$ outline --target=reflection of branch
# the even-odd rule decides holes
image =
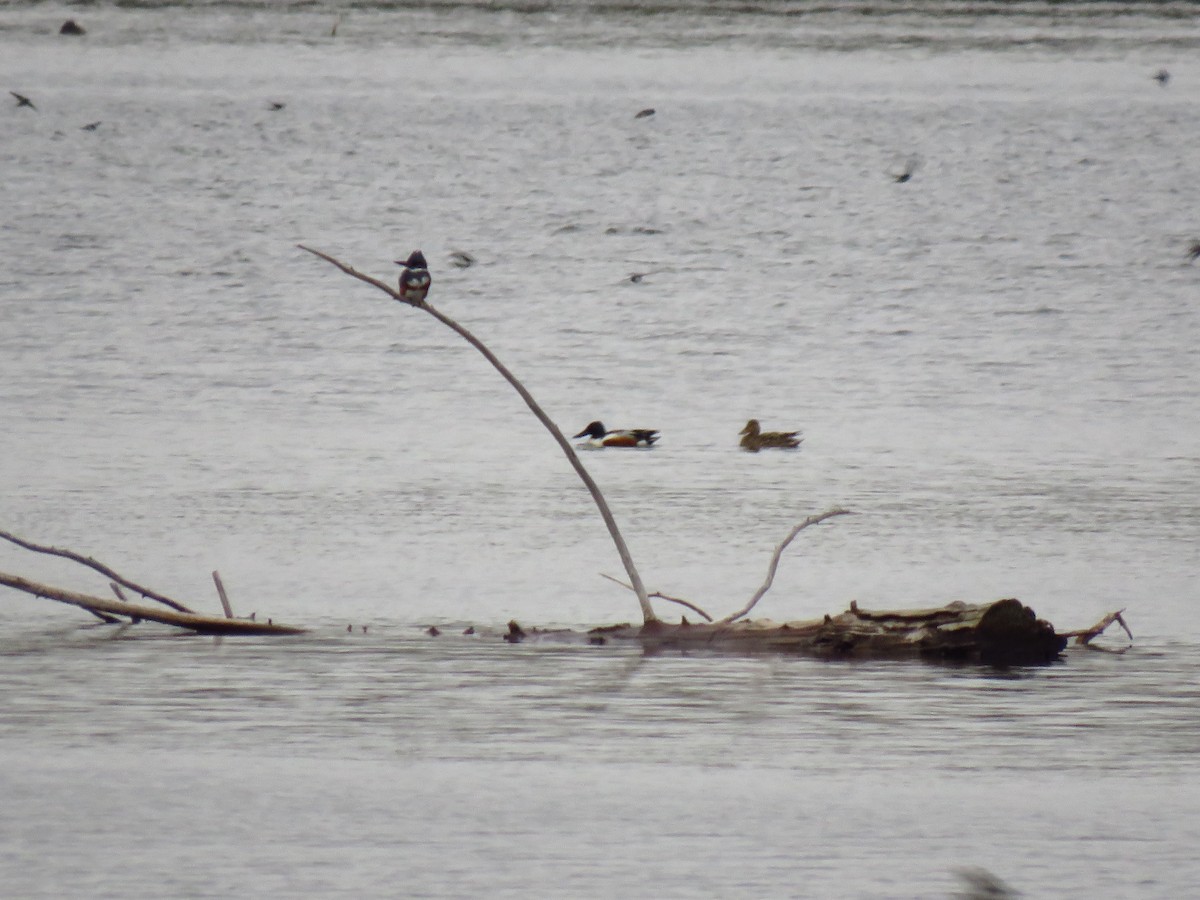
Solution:
[[[382,281],[366,275],[326,254],[304,245],[298,247],[323,259],[350,275],[383,291],[394,299],[425,311],[461,336],[486,358],[489,363],[506,379],[541,423],[556,441],[597,505],[638,598],[644,621],[650,623],[657,621],[643,583],[613,516],[598,486],[584,467],[568,440],[557,426],[547,415],[524,386],[477,337],[457,322],[424,301],[414,301],[401,296],[398,291]]]
[[[835,507],[817,515],[810,516],[793,528],[789,534],[776,548],[768,569],[766,580],[743,609],[720,620],[720,624],[726,624],[731,623],[747,615],[771,587],[782,553],[800,532],[806,528],[836,516],[850,514],[851,510]]]
[[[712,622],[712,617],[707,612],[687,600],[666,595],[660,592],[649,593],[647,597],[661,599],[682,605],[692,610],[701,616],[707,621]],[[600,573],[602,578],[603,577],[629,590],[634,590],[632,586],[613,577],[604,573]]]
[[[72,551],[49,547],[32,543],[0,529],[0,538],[34,552],[62,557],[89,567],[115,582],[128,588],[149,599],[155,600],[181,612],[188,613],[193,611],[172,599],[124,578],[108,567],[89,557],[84,557]]]

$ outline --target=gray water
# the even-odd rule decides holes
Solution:
[[[1175,897],[1199,895],[1200,625],[1193,614],[1200,549],[1200,271],[1185,255],[1198,238],[1200,24],[1194,4],[768,4],[751,8],[685,3],[626,9],[608,5],[0,5],[0,87],[30,95],[39,112],[0,103],[0,529],[90,555],[199,609],[218,610],[209,572],[219,568],[237,611],[312,628],[297,638],[211,640],[143,626],[117,631],[73,610],[10,592],[0,602],[0,895],[18,897],[169,896],[924,897],[954,894],[960,867],[984,867],[1029,897]],[[1137,641],[1125,655],[1073,651],[1056,667],[1004,672],[907,664],[834,664],[772,656],[642,655],[633,648],[501,643],[503,622],[581,627],[635,618],[633,596],[598,575],[624,573],[594,507],[560,453],[505,383],[456,335],[294,247],[301,241],[389,281],[410,249],[423,248],[434,274],[430,301],[484,338],[569,433],[590,421],[663,430],[653,451],[586,453],[650,587],[729,613],[760,585],[773,547],[802,517],[839,504],[857,512],[800,534],[755,615],[797,620],[860,605],[893,607],[1016,596],[1064,630],[1124,607]],[[4,545],[0,569],[103,595],[97,575]],[[798,453],[741,454],[736,433],[750,416],[806,435]],[[82,39],[56,34],[69,16],[90,30]],[[452,269],[450,251],[470,251],[478,265]],[[921,161],[909,183],[893,181],[911,156]]]

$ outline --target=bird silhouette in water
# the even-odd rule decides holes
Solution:
[[[1164,68],[1161,68],[1151,77],[1160,84],[1160,86],[1166,87],[1171,77],[1169,71]]]
[[[912,156],[907,161],[904,170],[897,174],[893,175],[893,178],[896,183],[905,183],[911,180],[921,162],[918,157]]]
[[[86,30],[73,19],[69,19],[64,22],[60,28],[59,35],[65,35],[80,36],[86,34]]]
[[[399,279],[399,293],[402,299],[410,303],[418,304],[424,302],[431,284],[431,279],[425,258],[420,250],[412,252],[405,261],[396,260],[396,264],[404,267]]]
[[[16,99],[18,108],[23,107],[28,107],[36,111],[38,110],[30,98],[14,91],[9,90],[9,93]]]
[[[1190,246],[1187,253],[1188,261],[1189,263],[1194,262],[1198,259],[1200,259],[1200,241],[1195,241]]]

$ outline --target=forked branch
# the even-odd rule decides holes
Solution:
[[[575,451],[563,433],[544,411],[524,386],[479,339],[464,327],[423,300],[417,301],[401,296],[399,292],[384,282],[363,273],[327,254],[301,244],[299,248],[329,262],[347,274],[379,289],[395,300],[425,311],[458,334],[478,351],[509,383],[555,440],[591,495],[605,523],[638,598],[644,622],[650,624],[658,621],[649,601],[646,590],[614,518],[598,486],[584,467]]]

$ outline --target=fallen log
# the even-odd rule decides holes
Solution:
[[[1068,643],[1049,622],[1039,619],[1034,611],[1012,598],[985,604],[969,604],[958,601],[939,608],[889,611],[861,611],[854,602],[846,612],[817,621],[778,624],[763,621],[717,625],[692,625],[642,629],[639,639],[648,649],[684,648],[708,646],[740,650],[759,649],[841,659],[915,658],[994,665],[1021,665],[1053,663]]]
[[[648,652],[702,650],[739,653],[774,652],[830,659],[916,659],[1004,666],[1049,664],[1059,658],[1068,640],[1021,602],[1010,598],[982,604],[952,603],[943,607],[901,610],[862,610],[854,602],[846,612],[818,620],[778,623],[767,620],[703,623],[651,623],[641,626],[623,624],[594,629],[574,636],[595,645],[614,641],[637,641]],[[565,638],[569,633],[523,629],[511,622],[505,640],[514,643],[530,640]]]
[[[203,634],[298,634],[306,631],[302,628],[274,624],[269,618],[266,622],[226,617],[213,617],[106,599],[34,582],[16,575],[0,572],[0,584],[26,593],[82,608],[102,618],[123,617],[135,623],[145,620],[182,628]]]

